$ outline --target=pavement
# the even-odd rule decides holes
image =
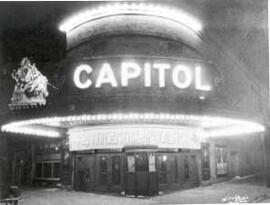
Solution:
[[[265,187],[264,178],[261,176],[252,176],[254,177],[243,178],[239,178],[224,182],[207,186],[203,186],[195,188],[175,191],[157,196],[136,198],[123,196],[116,194],[106,194],[90,193],[70,191],[62,190],[54,188],[46,189],[23,189],[21,199],[19,204],[22,205],[93,205],[99,204],[97,205],[109,204],[116,205],[120,204],[127,205],[156,204],[184,204],[225,203],[265,203],[270,202],[270,188]]]

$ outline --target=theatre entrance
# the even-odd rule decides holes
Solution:
[[[147,195],[145,196],[157,195],[159,191],[172,190],[182,188],[191,188],[199,185],[199,163],[200,151],[192,150],[184,150],[178,151],[168,150],[163,150],[156,148],[139,148],[125,148],[122,150],[100,150],[89,152],[80,152],[74,153],[75,157],[74,188],[79,191],[118,192],[119,193],[123,192],[127,195]]]
[[[125,193],[128,195],[154,195],[158,194],[158,180],[156,168],[156,161],[155,150],[143,149],[129,149],[131,150],[126,150],[126,160],[127,164],[125,189]]]

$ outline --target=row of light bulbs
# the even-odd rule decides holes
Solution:
[[[75,115],[71,116],[55,117],[38,118],[36,119],[24,120],[10,123],[7,125],[20,126],[30,125],[41,124],[55,124],[61,122],[71,122],[82,121],[93,122],[97,121],[118,120],[158,120],[181,121],[181,122],[185,121],[200,120],[200,116],[191,115],[177,114],[172,114],[162,113],[158,114],[150,113],[126,113],[128,114],[120,113],[116,113],[112,114],[107,114],[85,115]],[[2,129],[6,127],[6,125],[5,124],[2,128]]]
[[[59,30],[67,33],[76,27],[85,23],[92,20],[104,17],[116,15],[132,14],[139,15],[137,14],[147,15],[165,18],[184,25],[196,32],[200,32],[202,29],[202,25],[199,21],[183,11],[174,9],[163,5],[156,5],[144,3],[141,2],[137,3],[132,2],[132,3],[126,2],[128,3],[118,3],[108,4],[98,7],[94,9],[88,10],[83,11],[73,16],[67,20],[59,26]]]
[[[260,132],[264,131],[264,127],[260,124],[248,121],[228,118],[207,116],[190,115],[180,114],[175,114],[161,113],[157,114],[153,113],[116,113],[112,114],[107,114],[85,115],[80,115],[57,117],[50,117],[34,119],[12,122],[2,126],[1,130],[5,132],[9,132],[42,136],[54,137],[58,137],[61,135],[56,131],[37,129],[32,126],[37,125],[60,125],[61,123],[70,122],[94,123],[105,122],[114,122],[119,121],[123,122],[132,121],[147,121],[152,122],[156,121],[169,122],[173,122],[181,124],[192,122],[196,122],[200,124],[202,128],[209,128],[217,126],[236,125],[238,131],[244,128],[249,131]]]
[[[52,137],[52,138],[56,137],[60,137],[60,133],[56,131],[51,131],[47,129],[39,129],[35,128],[21,127],[23,126],[17,127],[12,124],[7,124],[9,125],[2,126],[1,130],[4,132],[9,132],[18,134],[31,135],[39,136]]]

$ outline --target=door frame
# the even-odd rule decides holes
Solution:
[[[96,156],[96,162],[95,167],[96,165],[96,188],[94,188],[98,191],[120,192],[122,190],[123,178],[123,153],[121,152],[100,152],[95,154]],[[107,184],[101,185],[100,182],[100,160],[98,159],[103,156],[108,158],[107,173]],[[120,157],[120,165],[119,169],[120,173],[120,183],[116,185],[117,184],[113,184],[113,157],[115,157],[118,156]]]
[[[125,186],[124,184],[126,194],[131,194],[136,196],[139,195],[154,195],[158,194],[158,176],[157,172],[156,155],[157,149],[155,148],[128,148],[130,149],[125,149],[125,164],[126,162],[125,171]],[[144,191],[139,193],[137,181],[137,177],[136,165],[137,167],[136,154],[138,154],[139,153],[146,153],[147,157],[147,186]],[[128,156],[129,156],[133,154],[134,158],[135,168],[134,173],[132,172],[128,172]],[[150,154],[154,154],[155,158],[154,161],[155,165],[155,171],[150,173],[149,168],[149,158]],[[131,183],[133,187],[128,187],[128,181],[132,179],[133,177],[133,183]]]

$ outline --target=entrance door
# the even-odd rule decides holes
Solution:
[[[31,160],[28,160],[27,157],[27,152],[25,151],[20,151],[18,152],[14,152],[13,156],[12,173],[12,183],[16,185],[27,185],[28,179],[30,179],[31,171]]]
[[[148,191],[149,187],[148,186],[149,180],[148,160],[148,156],[146,152],[143,152],[139,153],[135,153],[135,167],[136,175],[135,173],[136,181],[136,194],[139,195],[148,195]]]
[[[153,195],[158,193],[158,187],[156,171],[156,164],[155,153],[153,152],[145,152],[141,151],[139,152],[133,152],[127,153],[127,165],[126,190],[126,194],[139,195]]]
[[[95,184],[95,156],[92,154],[78,154],[76,157],[76,173],[75,188],[78,190],[84,191],[88,191],[93,189]]]
[[[168,162],[168,155],[166,154],[157,154],[157,165],[158,173],[159,185],[161,186],[165,186],[169,184],[168,179],[169,178],[168,175],[169,170],[168,172],[169,165]]]
[[[121,181],[122,176],[121,172],[122,168],[122,154],[116,153],[101,153],[97,155],[97,168],[98,172],[97,173],[98,185],[95,190],[102,191],[112,191],[119,192],[121,191],[121,187],[122,179]]]

